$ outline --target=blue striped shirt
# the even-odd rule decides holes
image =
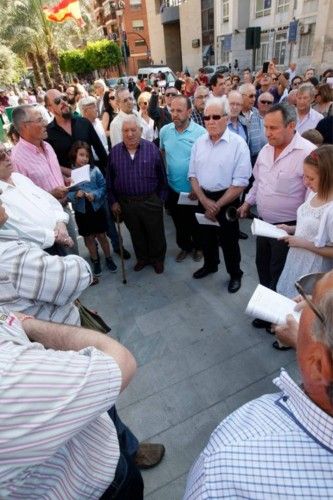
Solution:
[[[107,189],[110,206],[122,196],[145,196],[155,193],[164,201],[166,197],[167,189],[167,181],[165,169],[161,155],[156,145],[149,141],[141,139],[133,159],[131,157],[124,143],[118,144],[112,148],[109,157],[107,171]]]
[[[333,418],[318,407],[289,376],[282,368],[280,376],[273,382],[283,391],[277,394],[265,395],[246,404],[223,420],[210,437],[208,444],[190,471],[184,500],[235,498],[267,499],[286,498],[300,499],[333,498]]]

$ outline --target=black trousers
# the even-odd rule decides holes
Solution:
[[[239,199],[221,208],[216,218],[219,223],[220,227],[205,225],[200,225],[202,244],[202,248],[204,256],[204,265],[209,268],[215,268],[219,263],[219,246],[223,247],[222,248],[226,269],[232,279],[241,278],[243,273],[240,268],[241,254],[239,244],[239,225],[238,220],[231,222],[227,221],[225,213],[229,206],[239,207]],[[216,202],[226,191],[212,192],[204,191],[206,196]],[[199,212],[205,213],[204,207],[199,204]]]
[[[172,218],[176,229],[176,242],[179,248],[185,251],[189,252],[193,250],[199,250],[202,248],[199,225],[195,217],[195,212],[198,211],[197,206],[189,205],[178,205],[179,193],[176,192],[169,188],[167,207]]]
[[[166,243],[164,227],[163,212],[163,203],[156,193],[146,197],[128,198],[124,197],[119,200],[125,223],[130,233],[134,250],[136,255],[137,260],[149,262],[153,263],[159,261],[164,261],[166,250]]]
[[[272,238],[262,237],[258,236],[256,243],[256,265],[260,284],[276,291],[276,286],[285,264],[289,248],[285,242]],[[283,222],[288,225],[295,225],[296,221]]]

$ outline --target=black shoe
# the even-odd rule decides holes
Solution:
[[[244,240],[248,239],[248,235],[245,233],[241,231],[239,231],[239,239],[243,239]]]
[[[217,266],[213,268],[209,268],[205,266],[202,267],[195,272],[194,271],[193,278],[195,279],[199,279],[203,278],[212,273],[214,273],[218,271],[218,267]]]
[[[93,274],[98,277],[101,276],[102,272],[101,271],[101,265],[99,260],[97,259],[95,260],[91,259],[93,270]]]
[[[257,318],[252,321],[252,326],[256,328],[269,328],[271,327],[271,323],[260,319],[258,318]]]
[[[274,341],[272,344],[273,348],[274,348],[281,351],[286,351],[291,349],[291,347],[287,346],[280,346],[278,342],[279,341]]]
[[[106,267],[111,271],[109,272],[115,273],[117,271],[117,267],[112,258],[111,257],[107,257],[106,260]]]
[[[241,287],[241,277],[237,278],[231,278],[228,285],[228,292],[231,293],[236,293]]]
[[[131,254],[123,247],[123,256],[124,260],[127,260],[131,258]],[[114,254],[115,253],[120,256],[120,249],[116,249],[118,250],[114,250]]]

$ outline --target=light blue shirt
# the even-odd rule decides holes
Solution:
[[[207,133],[197,140],[192,149],[188,178],[196,178],[203,189],[210,191],[218,191],[227,189],[231,186],[242,187],[247,187],[252,171],[249,149],[245,141],[238,135],[226,128],[220,139],[214,143],[212,141]]]
[[[274,382],[282,392],[263,396],[246,404],[227,417],[213,432],[206,447],[190,471],[184,500],[238,498],[263,500],[272,499],[325,499],[332,498],[333,484],[333,418],[317,406],[288,375],[282,368],[280,376]]]
[[[247,137],[244,126],[238,119],[237,121],[237,127],[235,128],[232,122],[228,122],[228,126],[229,130],[237,134],[245,140],[246,143],[247,141]]]
[[[166,124],[160,131],[160,149],[165,151],[168,181],[171,188],[178,193],[191,191],[191,186],[188,180],[188,173],[192,147],[196,140],[201,136],[206,133],[206,129],[191,120],[188,127],[182,132],[178,132],[175,127],[174,123]]]

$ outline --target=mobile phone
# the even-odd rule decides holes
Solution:
[[[333,90],[333,77],[328,77],[326,78],[326,82]]]
[[[267,61],[263,63],[262,71],[264,74],[268,72],[269,62],[270,61]]]

